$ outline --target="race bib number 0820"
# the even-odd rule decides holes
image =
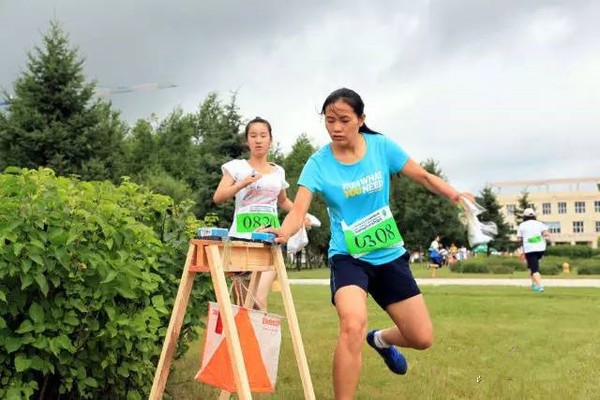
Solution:
[[[236,228],[237,232],[242,233],[252,232],[262,226],[269,225],[276,228],[280,227],[275,207],[259,205],[252,205],[250,206],[242,207],[238,212],[236,216]]]

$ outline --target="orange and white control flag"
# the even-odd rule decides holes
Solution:
[[[259,393],[273,393],[275,389],[281,340],[281,317],[276,315],[233,305],[232,309],[239,337],[251,391]],[[217,303],[210,302],[209,306],[201,368],[196,375],[195,380],[214,386],[232,393],[237,392],[222,322]]]

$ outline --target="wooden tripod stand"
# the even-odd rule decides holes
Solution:
[[[251,307],[262,271],[276,271],[278,282],[280,286],[294,350],[302,382],[305,399],[314,400],[315,396],[287,275],[282,254],[279,246],[271,246],[264,244],[238,241],[226,242],[195,239],[191,240],[178,291],[149,398],[151,400],[161,400],[168,377],[171,363],[194,281],[195,273],[200,272],[210,272],[223,323],[230,360],[239,399],[246,400],[252,398],[248,377],[244,362],[239,338],[234,319],[225,276],[225,272],[235,272],[252,271],[249,292],[244,305]],[[229,393],[222,391],[220,399],[229,399]]]

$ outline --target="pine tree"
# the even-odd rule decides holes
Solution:
[[[160,165],[160,159],[158,152],[157,134],[150,121],[143,119],[139,119],[136,123],[129,135],[125,138],[124,145],[126,156],[126,168],[127,174],[134,176],[138,176],[147,171],[157,169]]]
[[[281,166],[282,165],[285,158],[285,156],[282,151],[280,143],[277,141],[273,141],[267,157],[268,161],[276,164]]]
[[[79,57],[77,49],[70,48],[68,38],[56,21],[51,21],[49,30],[43,37],[43,48],[35,47],[35,52],[29,52],[27,68],[14,83],[14,96],[11,100],[8,112],[0,116],[0,167],[13,166],[36,168],[41,166],[53,168],[58,174],[78,174],[84,179],[118,179],[121,172],[122,140],[127,128],[120,120],[118,113],[111,110],[110,104],[93,98],[95,84],[87,82],[83,72],[84,60]]]
[[[194,140],[199,143],[195,148],[194,166],[190,174],[188,182],[196,193],[196,215],[202,217],[208,213],[214,212],[219,218],[219,225],[228,227],[231,223],[234,211],[234,202],[227,202],[218,206],[212,205],[212,197],[222,177],[221,165],[233,159],[241,158],[247,156],[247,147],[245,143],[245,138],[241,131],[242,119],[237,106],[235,93],[227,104],[222,104],[216,93],[211,93],[204,101],[195,117],[196,130],[195,131]]]
[[[522,221],[523,223],[523,214],[524,210],[530,206],[529,201],[529,194],[527,190],[524,190],[518,200],[517,208],[515,211],[515,220],[517,225],[519,225]]]
[[[494,240],[488,243],[488,249],[495,248],[501,250],[508,250],[510,247],[509,233],[510,235],[510,227],[500,212],[501,207],[491,187],[484,187],[476,199],[478,203],[484,207],[486,211],[478,216],[479,220],[483,222],[486,221],[494,222],[497,226],[498,232]]]
[[[154,115],[147,119],[139,119],[125,140],[126,157],[126,170],[135,182],[149,186],[154,192],[168,195],[177,203],[187,200],[192,202],[196,195],[185,179],[194,175],[193,164],[195,146],[191,138],[194,132],[193,115],[184,115],[181,109],[176,109],[159,124]]]

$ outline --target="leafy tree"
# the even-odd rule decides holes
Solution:
[[[432,193],[424,187],[403,176],[392,179],[391,208],[395,215],[396,221],[405,241],[405,246],[409,249],[427,249],[434,237],[439,234],[443,243],[447,245],[453,242],[457,244],[465,242],[466,234],[465,227],[459,220],[457,208],[447,199]],[[445,178],[436,161],[429,159],[421,164],[425,170],[444,179]]]
[[[481,190],[480,195],[476,199],[478,203],[484,207],[486,211],[478,216],[479,220],[483,222],[486,221],[494,222],[498,229],[498,233],[494,240],[488,243],[488,249],[493,247],[502,250],[506,250],[510,248],[510,241],[509,237],[510,233],[510,227],[504,219],[504,217],[500,211],[501,207],[491,187],[488,186]]]
[[[307,135],[303,132],[296,140],[291,151],[285,158],[283,162],[283,166],[286,172],[286,179],[290,185],[287,191],[288,197],[293,200],[296,196],[298,185],[297,183],[303,168],[307,160],[317,149],[312,145]],[[314,215],[320,220],[322,224],[320,228],[312,229],[308,231],[309,243],[307,249],[310,255],[321,259],[326,265],[330,236],[330,231],[329,218],[325,203],[321,196],[314,196],[309,212]]]
[[[156,145],[155,150],[160,161],[160,165],[168,174],[177,179],[185,180],[190,185],[193,181],[193,177],[201,171],[197,169],[196,161],[201,157],[197,152],[197,146],[193,145],[192,140],[195,136],[196,130],[194,114],[184,114],[182,108],[177,108],[171,113],[161,122],[156,131],[155,140]]]
[[[223,226],[228,226],[231,222],[234,206],[233,201],[217,207],[212,204],[212,196],[222,176],[221,165],[232,159],[246,156],[244,136],[240,133],[241,119],[236,103],[235,94],[228,104],[223,104],[215,93],[210,93],[202,103],[196,113],[184,113],[180,108],[176,109],[154,127],[151,121],[139,120],[126,140],[128,173],[138,182],[147,184],[159,192],[181,199],[188,195],[196,203],[195,212],[200,219],[209,214],[213,215],[211,221],[218,221]]]
[[[399,173],[391,176],[390,181],[390,208],[402,235],[404,231],[400,221],[404,221],[404,217],[406,208],[406,195],[405,191],[410,183],[409,179]]]
[[[163,170],[159,169],[156,169],[145,174],[141,181],[145,185],[152,189],[153,192],[163,194],[168,196],[178,203],[185,201],[189,201],[194,198],[194,193],[187,183],[179,179],[175,178]]]
[[[284,158],[282,165],[286,173],[286,180],[290,183],[290,187],[287,192],[288,196],[293,199],[295,196],[298,189],[297,183],[303,168],[305,164],[310,157],[317,149],[311,144],[310,140],[306,134],[302,133],[296,140],[292,147],[291,152]]]
[[[57,22],[52,21],[48,32],[43,37],[44,48],[35,47],[35,52],[28,54],[27,68],[14,84],[14,96],[11,100],[8,112],[0,115],[0,167],[13,166],[36,168],[40,166],[52,167],[58,174],[78,174],[84,179],[108,179],[117,180],[120,175],[122,155],[122,139],[127,129],[116,111],[112,111],[109,103],[93,98],[95,84],[86,82],[83,70],[84,61],[79,56],[77,50],[70,48],[67,35],[62,31]]]

